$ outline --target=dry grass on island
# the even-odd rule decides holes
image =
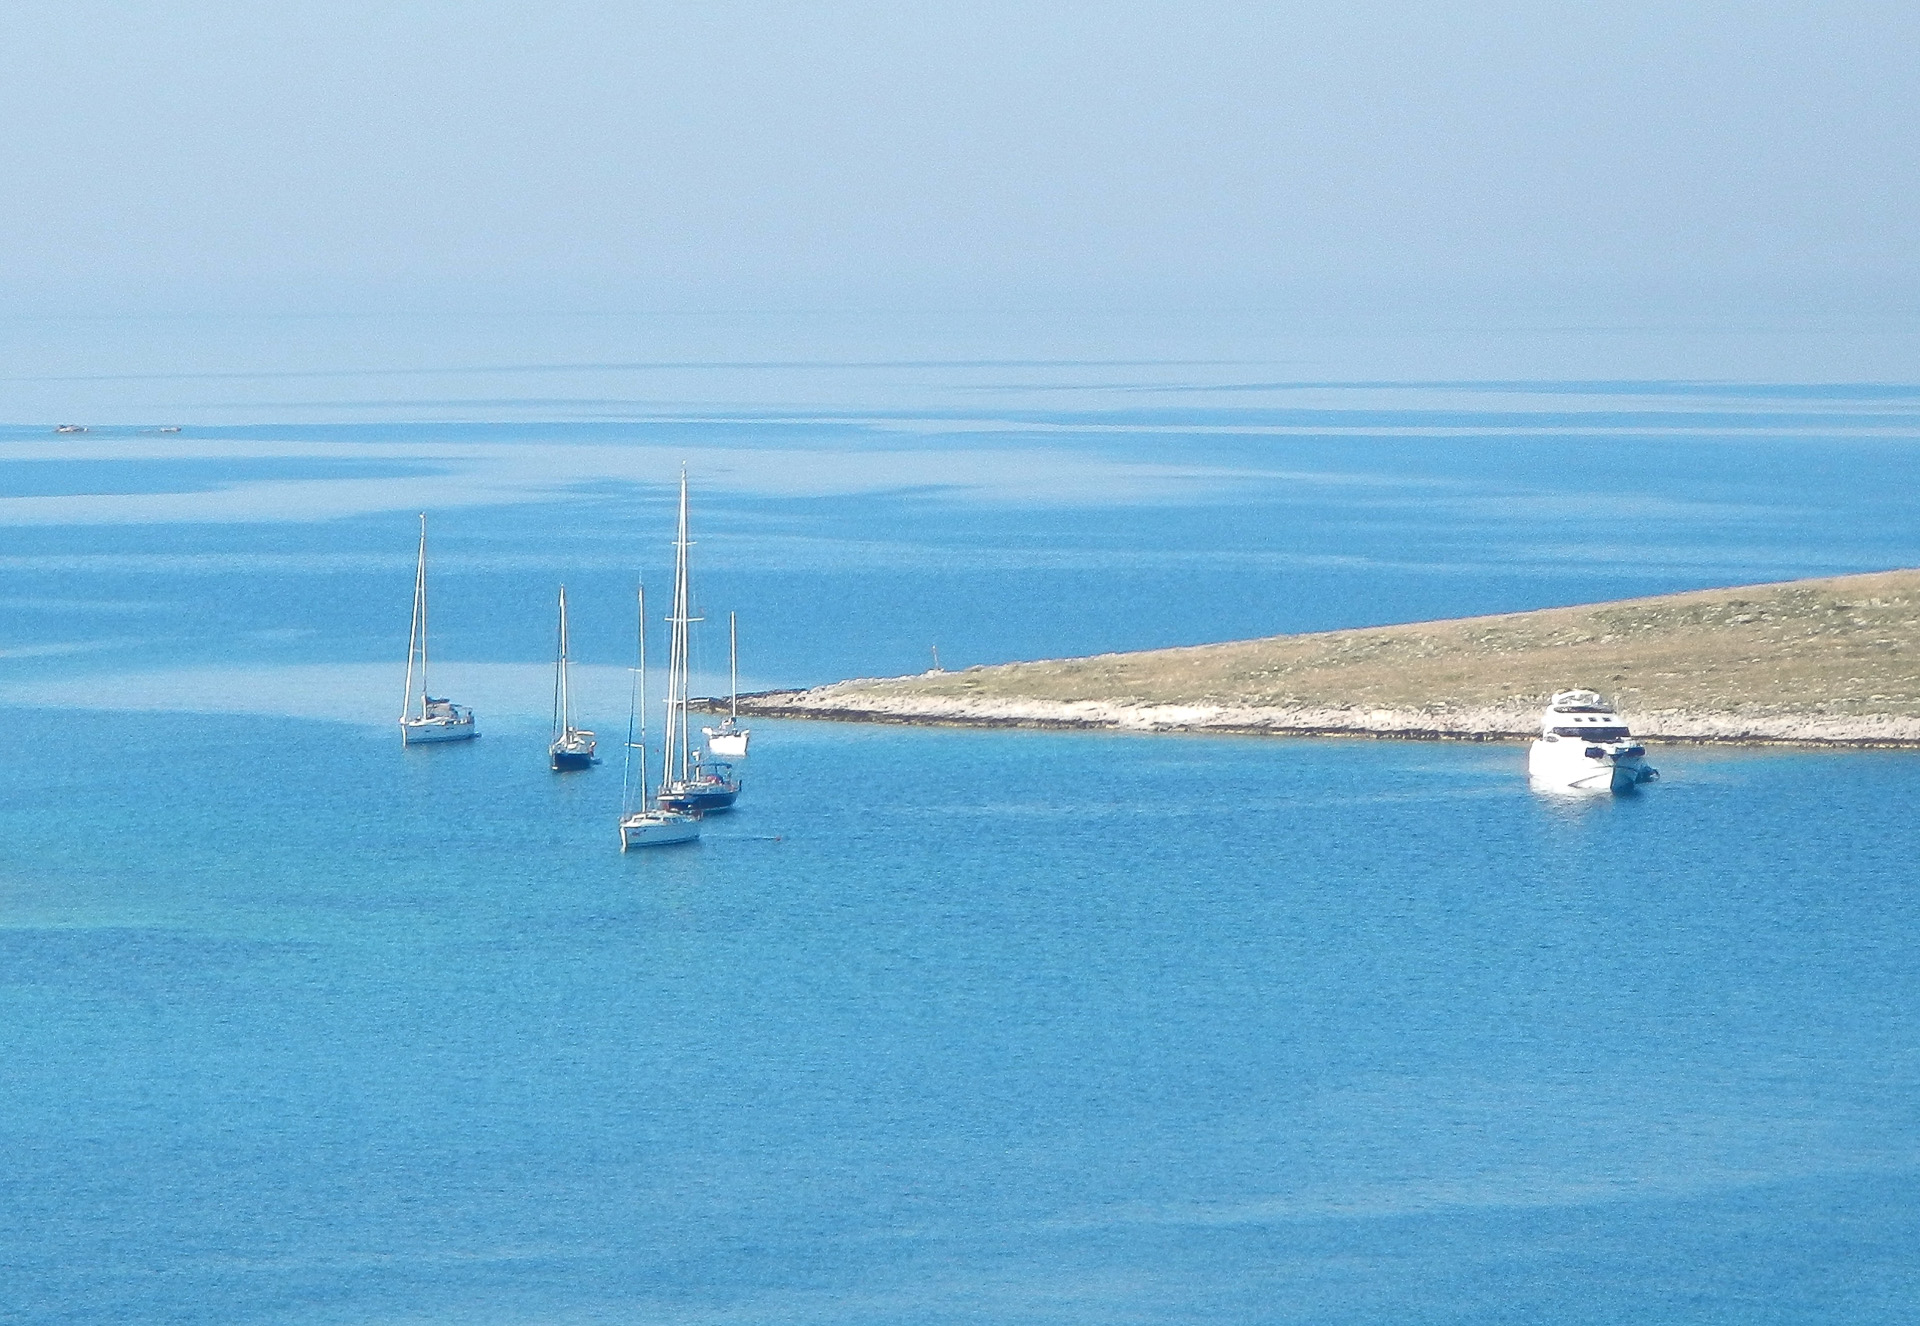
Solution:
[[[742,709],[764,714],[897,722],[1485,739],[1523,736],[1537,729],[1539,710],[1553,691],[1576,686],[1595,688],[1615,701],[1638,735],[1668,739],[1902,746],[1920,743],[1920,572],[1901,571],[1696,592],[1531,612],[989,667],[898,678],[848,681],[807,691],[743,698]]]

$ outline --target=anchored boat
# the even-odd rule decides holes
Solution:
[[[479,735],[472,710],[445,699],[429,696],[427,680],[426,516],[423,512],[420,516],[420,537],[409,648],[406,690],[400,722],[404,745],[440,743],[471,739]],[[415,690],[416,674],[419,686],[417,696]]]
[[[683,470],[681,478],[675,565],[675,585],[671,626],[669,672],[662,782],[656,803],[664,810],[707,813],[732,809],[742,785],[730,764],[696,754],[688,731],[690,626],[701,618],[692,617],[688,567],[689,537],[687,481]]]
[[[597,762],[595,755],[596,742],[594,731],[575,728],[571,715],[566,589],[562,584],[558,597],[558,635],[552,741],[549,748],[550,766],[555,772],[584,769]]]
[[[650,807],[647,786],[645,728],[646,692],[646,664],[644,587],[637,590],[637,655],[623,770],[623,797],[620,830],[622,850],[692,841],[699,838],[701,826],[698,815]]]
[[[750,730],[738,725],[737,623],[736,614],[729,612],[730,658],[730,712],[717,727],[703,727],[708,753],[717,757],[740,758],[747,756]]]
[[[1612,707],[1593,691],[1577,689],[1556,693],[1543,714],[1541,736],[1531,743],[1528,763],[1529,777],[1536,786],[1549,790],[1623,792],[1656,778],[1657,771],[1645,763],[1645,747],[1633,741],[1628,727]]]

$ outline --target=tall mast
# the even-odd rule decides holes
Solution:
[[[730,717],[737,719],[738,680],[737,671],[737,621],[735,612],[729,611],[730,653],[730,688],[731,692],[730,709]]]
[[[678,519],[675,543],[675,583],[671,626],[666,735],[663,741],[663,784],[674,782],[677,768],[678,781],[685,781],[688,774],[688,750],[686,704],[689,680],[687,675],[690,615],[688,601],[688,496],[686,475],[683,467],[680,485]]]
[[[423,511],[420,515],[420,543],[417,570],[417,590],[420,614],[420,659],[421,717],[425,717],[428,692],[428,608],[426,570],[426,515]]]
[[[568,640],[566,591],[562,584],[558,597],[558,640],[556,669],[554,726],[556,739],[564,737],[571,728],[570,711]]]
[[[683,466],[681,482],[679,524],[680,544],[678,563],[682,623],[680,658],[679,722],[678,726],[680,775],[683,781],[690,776],[692,765],[689,714],[691,675],[691,624],[702,619],[692,617],[690,582],[690,550],[688,489]]]
[[[414,698],[415,657],[418,653],[421,705],[421,718],[425,717],[427,649],[426,642],[426,517],[424,512],[420,514],[420,534],[407,669],[406,692],[403,702],[402,721],[406,720]]]
[[[645,755],[646,669],[644,585],[637,586],[637,626],[635,678],[630,707],[629,725],[623,764],[623,815],[636,807],[632,797],[632,773],[637,766],[639,774],[639,807],[645,810],[647,801]],[[640,753],[637,762],[634,754],[637,749]],[[636,743],[636,725],[639,739]]]
[[[646,646],[644,588],[643,584],[637,587],[638,621],[638,633],[637,650],[639,666],[638,670],[640,743],[641,756],[639,761],[640,779],[640,805],[644,810],[647,800],[645,759],[646,667]]]

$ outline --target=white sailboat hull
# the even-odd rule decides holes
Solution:
[[[634,813],[623,817],[620,824],[622,850],[689,842],[699,839],[701,828],[700,820],[696,816],[654,811]]]
[[[404,745],[441,743],[468,740],[478,736],[477,724],[470,716],[462,720],[437,718],[405,719],[400,722]]]
[[[708,750],[714,756],[734,758],[742,758],[747,755],[750,733],[747,729],[731,732],[718,731],[712,728],[704,728]]]

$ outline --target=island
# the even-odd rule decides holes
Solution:
[[[1512,740],[1536,733],[1541,709],[1553,691],[1586,686],[1612,698],[1637,735],[1656,740],[1920,748],[1920,569],[1708,590],[1480,617],[1270,637],[1216,644],[977,667],[739,696],[742,714],[890,723],[1421,739]]]

